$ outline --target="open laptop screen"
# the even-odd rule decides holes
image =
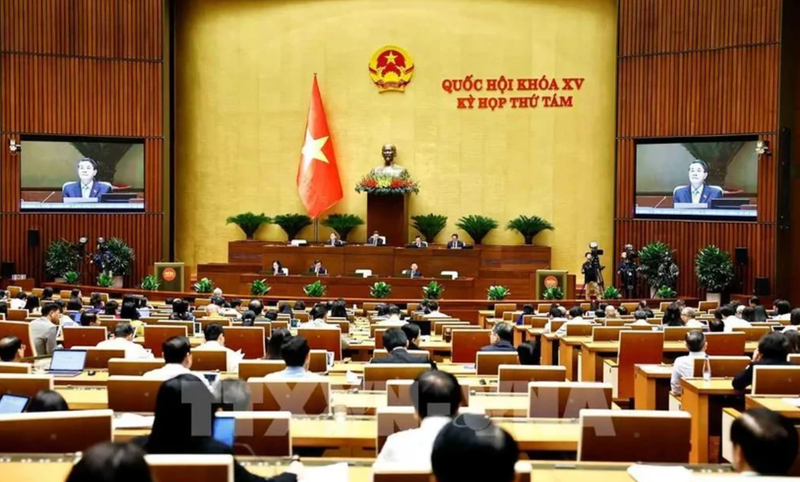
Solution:
[[[76,372],[84,370],[87,353],[85,350],[57,350],[53,352],[50,368],[50,371],[65,371]]]
[[[15,414],[22,413],[28,404],[29,397],[9,394],[3,394],[0,398],[0,414]]]

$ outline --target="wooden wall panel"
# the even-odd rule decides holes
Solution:
[[[8,0],[0,3],[0,50],[5,51],[72,56],[126,59],[144,59],[160,62],[162,54],[162,0]]]
[[[781,31],[783,0],[619,0],[616,197],[615,218],[615,250],[617,255],[625,244],[634,244],[637,248],[654,241],[664,241],[677,250],[677,261],[681,270],[678,285],[678,293],[685,296],[702,296],[693,271],[695,255],[702,247],[713,244],[733,254],[734,247],[748,247],[749,262],[743,274],[745,292],[752,292],[755,277],[769,277],[775,288],[778,205],[778,123],[782,44]],[[634,219],[636,169],[635,146],[637,139],[725,135],[755,135],[771,144],[773,156],[760,156],[758,170],[758,223]]]
[[[88,237],[87,251],[94,251],[96,239],[101,236],[105,238],[117,237],[123,239],[134,249],[136,257],[131,274],[126,281],[126,286],[139,283],[144,275],[152,273],[153,263],[162,260],[161,244],[153,241],[162,239],[162,214],[136,214],[118,215],[96,214],[7,214],[2,216],[0,228],[0,259],[15,261],[18,273],[43,273],[44,253],[51,242],[62,238],[75,243],[82,237]],[[28,248],[27,230],[38,230],[40,234],[40,246],[35,248]],[[95,284],[97,271],[93,266],[86,266],[83,271],[87,274],[84,280],[87,284]]]
[[[98,236],[124,238],[138,254],[128,282],[136,283],[150,271],[153,263],[162,259],[164,114],[163,25],[164,0],[0,0],[0,261],[14,261],[18,272],[44,281],[43,261],[45,249],[53,239],[64,238],[74,242],[84,235],[94,242]],[[144,138],[146,213],[19,213],[21,156],[11,154],[7,147],[10,140],[32,135]],[[38,248],[27,247],[27,234],[30,229],[40,230],[41,242]],[[96,273],[89,269],[85,282],[93,284]]]

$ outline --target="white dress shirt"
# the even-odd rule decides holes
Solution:
[[[423,318],[442,318],[449,317],[449,315],[444,314],[437,310],[438,311],[432,311],[428,314],[424,315]]]
[[[336,326],[329,324],[323,319],[316,319],[312,320],[300,324],[298,328],[336,328]]]
[[[672,393],[679,396],[682,394],[681,379],[694,377],[694,358],[705,358],[707,354],[703,351],[698,352],[691,352],[686,356],[677,357],[673,365],[673,370],[671,378],[671,389]]]
[[[143,347],[140,345],[124,338],[118,338],[116,337],[112,339],[103,341],[97,344],[97,348],[106,349],[123,349],[125,352],[125,359],[151,359],[155,357]]]
[[[10,309],[24,309],[24,308],[26,304],[26,300],[24,299],[17,299],[15,298],[10,301],[9,306]]]
[[[704,328],[705,324],[704,326],[702,323],[695,319],[691,319],[686,322],[685,326],[687,327],[694,328]]]
[[[268,374],[263,378],[272,380],[279,379],[313,379],[322,378],[322,377],[314,373],[308,371],[303,367],[287,367],[283,370]]]
[[[724,332],[732,332],[734,327],[751,327],[752,325],[748,322],[735,316],[729,316],[723,320],[724,326]]]
[[[238,354],[232,350],[222,345],[217,341],[206,341],[205,343],[193,349],[193,351],[226,351],[226,358],[227,372],[237,372],[240,358]]]
[[[376,467],[397,466],[407,470],[422,471],[431,469],[431,455],[434,442],[441,429],[452,419],[442,416],[429,416],[422,420],[419,428],[402,431],[389,436],[375,462]]]
[[[87,198],[91,197],[91,191],[93,186],[93,182],[86,184],[82,182],[80,182],[82,196],[80,197],[85,198]]]
[[[701,202],[701,198],[704,186],[705,185],[702,185],[697,188],[695,188],[690,185],[690,188],[692,196],[692,202],[693,204],[697,204]]]
[[[576,317],[569,320],[565,323],[556,331],[556,335],[560,337],[566,336],[567,330],[567,325],[589,325],[594,324],[589,320],[585,320],[581,317]]]
[[[149,379],[166,381],[180,375],[187,374],[193,375],[202,381],[206,386],[210,388],[208,381],[200,374],[190,371],[189,369],[178,363],[167,363],[162,368],[154,369],[143,374],[143,378]]]
[[[787,314],[778,315],[773,318],[775,320],[791,320],[791,313],[785,313]]]

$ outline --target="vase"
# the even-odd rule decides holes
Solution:
[[[57,283],[66,283],[66,279],[62,277],[55,277],[54,282]]]
[[[653,299],[656,297],[657,289],[654,287],[650,287],[650,298]]]
[[[713,302],[717,302],[718,305],[722,304],[721,303],[722,294],[720,293],[715,293],[707,292],[706,295],[706,300],[709,301]]]
[[[123,276],[113,276],[112,285],[113,288],[122,288],[123,286]]]

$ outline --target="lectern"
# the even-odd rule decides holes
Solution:
[[[395,194],[383,195],[368,193],[367,205],[367,237],[371,236],[374,231],[378,231],[381,235],[386,237],[388,246],[404,246],[408,241],[408,218],[409,194]]]
[[[161,291],[184,291],[185,287],[185,276],[184,263],[180,262],[157,262],[155,265],[155,276],[160,284],[159,289]]]

